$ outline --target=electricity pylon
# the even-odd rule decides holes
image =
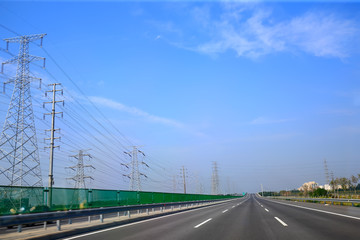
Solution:
[[[84,165],[84,157],[88,157],[91,158],[91,156],[90,154],[86,154],[85,155],[84,150],[79,150],[79,153],[76,155],[69,156],[77,159],[77,164],[73,166],[67,167],[68,168],[76,172],[76,175],[70,178],[66,178],[72,180],[75,182],[74,187],[75,188],[81,188],[85,189],[86,188],[85,179],[87,179],[88,178],[93,180],[94,179],[90,176],[86,176],[85,173],[85,168],[91,168],[96,169],[91,165]]]
[[[214,195],[218,195],[219,193],[219,178],[218,173],[217,162],[215,161],[213,162],[212,173],[212,194]]]
[[[183,189],[185,195],[187,191],[186,190],[186,179],[188,175],[187,173],[187,169],[183,166],[182,167],[180,170],[180,177],[183,181]]]
[[[44,60],[45,66],[45,58],[29,55],[29,43],[36,40],[42,40],[46,34],[37,34],[33,35],[21,36],[5,39],[7,45],[7,51],[9,43],[20,43],[19,55],[1,64],[1,74],[5,64],[17,63],[17,69],[15,78],[12,78],[3,84],[13,83],[14,87],[11,99],[1,135],[0,144],[0,180],[1,184],[5,184],[11,186],[42,186],[42,181],[40,163],[33,110],[30,88],[30,83],[35,80],[41,80],[30,75],[30,62],[37,60]]]
[[[326,184],[330,184],[330,182],[329,177],[330,179],[328,168],[326,159],[324,159],[324,167],[326,182]]]
[[[137,146],[133,146],[133,150],[130,152],[125,152],[124,150],[124,153],[131,157],[131,163],[129,164],[120,164],[126,167],[131,169],[131,173],[128,175],[123,174],[124,176],[129,178],[130,180],[130,190],[133,191],[141,191],[141,176],[147,178],[146,174],[140,172],[139,169],[138,153],[141,153],[145,158],[145,154],[140,150],[139,151]],[[147,167],[150,167],[143,161],[139,162]]]

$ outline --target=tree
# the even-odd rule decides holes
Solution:
[[[356,176],[352,175],[351,178],[351,183],[353,184],[351,184],[355,192],[356,195],[356,189],[358,181],[359,180]]]
[[[339,189],[338,185],[340,184],[340,180],[341,179],[337,178],[333,180],[332,179],[334,186],[334,194],[335,192],[335,188],[337,193],[338,194],[336,194],[338,198],[339,196]]]
[[[335,195],[335,191],[336,183],[335,179],[332,179],[330,182],[330,184],[331,188]]]
[[[319,197],[326,196],[327,194],[327,190],[326,190],[322,188],[319,188],[315,190],[311,193],[310,192],[310,196],[315,197]]]
[[[350,180],[344,177],[343,177],[339,179],[339,183],[344,191],[349,188],[350,182]]]

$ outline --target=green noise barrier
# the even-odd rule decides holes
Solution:
[[[30,213],[35,213],[53,211],[62,211],[84,209],[90,208],[109,207],[132,205],[149,204],[161,203],[180,202],[208,200],[217,200],[235,198],[240,196],[224,195],[185,194],[175,193],[153,192],[113,190],[93,189],[56,188],[49,189],[45,187],[29,187],[7,186],[0,186],[0,215],[8,215]],[[52,203],[48,203],[48,198],[51,196]]]

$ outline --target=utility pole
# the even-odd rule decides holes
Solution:
[[[47,93],[52,93],[52,101],[48,102],[44,102],[43,106],[45,107],[45,104],[52,104],[52,109],[51,113],[45,113],[44,115],[44,119],[46,115],[51,115],[51,129],[45,130],[46,131],[50,131],[50,138],[45,138],[45,140],[50,140],[50,146],[45,148],[50,148],[49,167],[48,183],[49,191],[49,195],[47,199],[47,203],[49,207],[52,205],[52,188],[54,184],[53,171],[54,149],[60,146],[55,146],[54,140],[59,139],[61,138],[59,137],[55,137],[55,131],[59,131],[61,129],[55,129],[55,118],[56,114],[64,114],[61,112],[57,112],[55,111],[56,103],[60,103],[61,102],[64,106],[64,101],[62,100],[56,100],[56,93],[60,91],[63,96],[63,90],[61,89],[56,89],[56,86],[61,85],[60,83],[55,83],[47,85],[51,87],[54,89],[45,92],[45,96],[47,96]]]
[[[186,177],[185,168],[186,167],[182,166],[182,176],[183,182],[184,194],[186,194]]]
[[[264,197],[263,187],[262,183],[261,185],[262,197]]]
[[[87,150],[79,150],[79,153],[76,155],[69,156],[77,159],[77,164],[73,166],[69,167],[66,168],[68,168],[75,171],[76,173],[76,175],[71,178],[67,178],[74,181],[75,183],[74,188],[80,189],[81,188],[85,189],[86,188],[85,179],[88,178],[94,180],[91,176],[85,176],[85,172],[84,170],[85,168],[89,168],[96,169],[91,165],[84,165],[84,157],[88,157],[91,158],[93,157],[89,154],[86,154],[83,152]]]
[[[219,193],[219,180],[218,171],[217,162],[215,161],[213,162],[212,175],[212,194],[214,195],[218,195]]]
[[[125,152],[124,150],[124,153],[131,157],[131,161],[130,165],[131,171],[130,175],[127,175],[123,174],[124,176],[129,178],[130,180],[130,190],[133,191],[141,191],[141,176],[147,178],[146,174],[140,172],[139,169],[138,153],[141,153],[145,158],[145,154],[142,151],[137,148],[141,146],[133,146],[133,150],[130,152]],[[139,162],[147,167],[150,167],[143,161]],[[129,168],[129,164],[121,164],[128,168]]]
[[[41,86],[41,79],[30,76],[30,62],[37,60],[44,60],[43,68],[45,65],[45,58],[29,55],[29,43],[40,39],[42,44],[42,39],[47,34],[36,34],[4,39],[6,41],[8,50],[9,43],[20,43],[19,55],[2,63],[1,70],[3,74],[3,69],[5,64],[17,63],[17,67],[16,76],[4,83],[4,92],[5,90],[5,84],[14,83],[14,88],[1,135],[0,142],[0,179],[1,185],[18,186],[42,186],[42,180],[35,125],[30,87],[30,83],[35,80],[40,80],[40,88]]]

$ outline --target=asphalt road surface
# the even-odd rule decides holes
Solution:
[[[349,215],[349,207],[326,206],[318,204],[298,204],[290,202],[269,200],[265,198],[261,198],[254,195],[248,195],[247,197],[216,205],[146,220],[103,230],[66,238],[67,239],[89,240],[96,239],[164,239],[168,240],[179,239],[265,239],[314,239],[318,240],[325,239],[360,239],[360,209],[352,207]]]

